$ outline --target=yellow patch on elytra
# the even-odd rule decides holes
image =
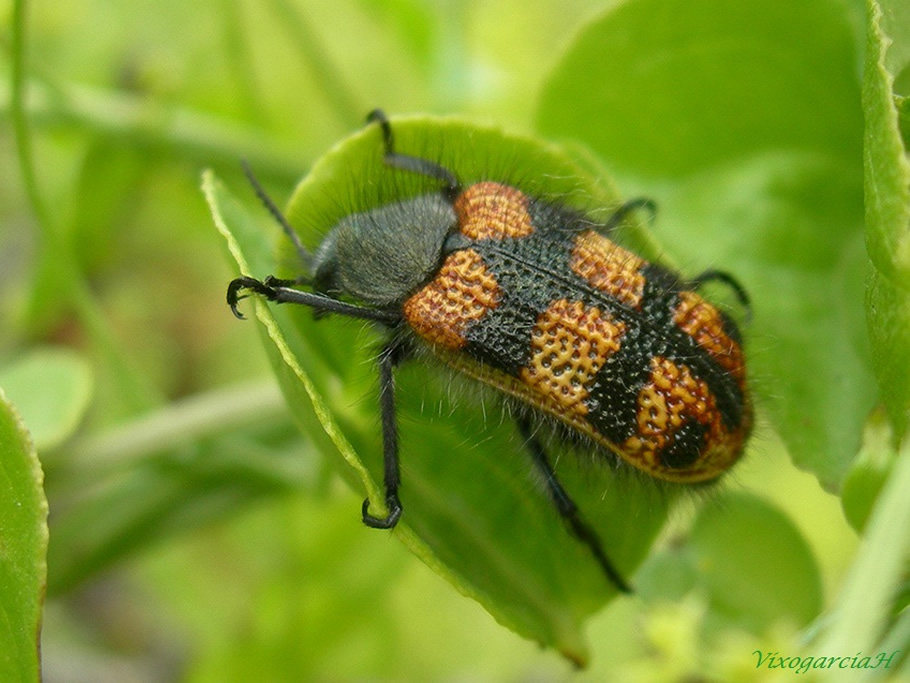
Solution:
[[[589,412],[584,400],[588,397],[590,385],[608,357],[619,350],[625,326],[622,322],[613,320],[610,315],[594,307],[587,307],[581,302],[562,299],[552,303],[537,319],[531,335],[531,356],[528,366],[520,369],[520,379],[551,404],[556,412],[582,416]]]

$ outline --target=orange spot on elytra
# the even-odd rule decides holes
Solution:
[[[497,306],[501,296],[498,284],[476,251],[466,249],[452,253],[445,261],[434,279],[405,302],[403,307],[404,317],[417,334],[430,343],[454,350],[462,347],[465,342],[464,332],[470,323],[483,317],[488,310]]]
[[[572,270],[594,287],[633,308],[639,308],[642,299],[645,283],[645,276],[639,271],[646,263],[643,259],[617,245],[607,238],[592,230],[586,230],[576,237],[569,264]]]
[[[481,182],[470,186],[455,200],[454,207],[461,233],[472,240],[518,238],[527,236],[534,232],[534,227],[527,209],[528,199],[526,195],[515,188],[493,182]]]

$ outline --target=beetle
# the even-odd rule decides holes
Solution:
[[[293,242],[307,273],[296,280],[238,276],[227,287],[227,303],[239,319],[238,301],[253,293],[273,302],[306,305],[319,314],[334,314],[374,322],[386,332],[378,362],[386,514],[374,515],[368,498],[362,505],[363,523],[374,528],[393,528],[401,517],[399,453],[394,384],[395,368],[426,352],[465,376],[497,390],[508,403],[535,467],[542,474],[549,496],[571,533],[587,546],[606,576],[621,592],[631,590],[556,474],[537,430],[545,424],[572,445],[627,464],[656,480],[689,484],[715,481],[740,458],[754,421],[741,335],[733,318],[697,293],[702,284],[715,280],[729,286],[747,311],[750,304],[744,288],[727,272],[710,269],[689,280],[618,245],[610,237],[631,211],[655,208],[649,199],[634,199],[619,206],[604,224],[567,205],[530,195],[506,183],[489,180],[463,185],[453,172],[432,160],[397,152],[391,123],[380,109],[366,117],[381,130],[384,164],[391,169],[424,176],[438,183],[438,190],[342,217],[312,254],[247,168],[253,189]]]

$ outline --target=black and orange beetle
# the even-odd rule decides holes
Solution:
[[[648,200],[633,200],[619,207],[604,225],[576,209],[532,196],[504,183],[486,181],[464,186],[452,172],[428,159],[397,153],[390,121],[377,109],[367,117],[381,128],[386,166],[438,180],[439,190],[345,217],[333,227],[314,254],[306,249],[277,208],[250,176],[258,194],[295,244],[308,272],[296,281],[239,277],[228,285],[227,301],[235,315],[245,289],[277,303],[303,304],[321,312],[374,321],[387,331],[378,366],[387,514],[375,517],[364,500],[362,521],[370,527],[392,528],[402,515],[394,381],[394,368],[424,350],[464,375],[498,390],[510,406],[534,463],[544,477],[552,501],[573,534],[588,547],[609,579],[623,592],[630,589],[555,474],[537,430],[544,420],[577,446],[620,460],[659,480],[685,484],[715,480],[739,459],[753,423],[741,337],[734,320],[696,292],[708,280],[727,284],[746,308],[748,295],[732,276],[712,269],[688,280],[617,245],[608,237],[632,209],[652,206]]]

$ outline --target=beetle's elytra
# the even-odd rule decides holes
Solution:
[[[511,403],[534,463],[544,473],[552,500],[575,536],[588,546],[610,580],[622,591],[629,587],[555,475],[536,430],[542,420],[557,424],[557,430],[606,457],[616,457],[652,477],[672,482],[693,483],[715,480],[739,459],[751,428],[752,416],[741,337],[734,320],[696,292],[705,281],[725,282],[747,307],[746,292],[729,274],[712,270],[688,280],[617,245],[608,236],[629,210],[651,203],[638,199],[621,206],[604,226],[578,210],[531,196],[504,183],[486,181],[464,186],[450,171],[428,160],[395,152],[392,126],[378,109],[367,120],[378,123],[383,135],[385,164],[392,168],[428,176],[439,181],[439,191],[343,218],[311,255],[279,212],[253,179],[257,192],[296,244],[308,274],[297,281],[240,277],[229,283],[227,300],[235,314],[244,289],[279,303],[300,303],[320,311],[376,321],[388,331],[379,362],[387,515],[373,517],[365,500],[362,515],[367,525],[384,528],[395,526],[402,512],[393,380],[394,368],[423,347],[452,368],[501,392]],[[310,289],[294,287],[304,281]]]

